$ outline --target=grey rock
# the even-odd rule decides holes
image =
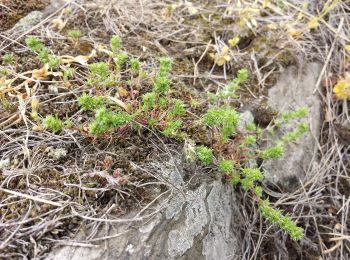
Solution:
[[[14,27],[10,30],[16,33],[21,33],[26,31],[30,29],[39,23],[43,17],[43,13],[39,11],[33,11],[18,21]]]
[[[254,117],[252,113],[248,110],[239,115],[239,121],[238,128],[237,128],[239,132],[245,132],[246,125],[254,122]]]
[[[159,206],[165,203],[166,207],[146,222],[130,222],[115,224],[111,224],[113,232],[106,234],[102,228],[99,236],[120,234],[115,237],[99,243],[93,242],[96,248],[71,246],[63,246],[52,251],[45,259],[82,259],[86,260],[99,259],[196,259],[239,259],[240,251],[240,245],[237,232],[240,221],[236,199],[231,185],[222,184],[221,181],[203,182],[198,188],[190,189],[180,181],[176,180],[181,186],[175,186],[169,199],[159,202]],[[131,219],[137,212],[131,212],[123,217]],[[169,169],[167,165],[164,170],[169,179]],[[84,236],[80,234],[75,240],[84,240]],[[174,168],[173,173],[179,177]]]
[[[49,5],[45,7],[45,9],[41,11],[33,11],[29,13],[24,17],[20,19],[12,29],[10,29],[10,32],[16,34],[22,33],[27,31],[38,24],[46,17],[53,13],[67,4],[67,1],[63,0],[53,0],[55,1],[51,1]]]
[[[305,64],[299,71],[296,67],[290,67],[285,70],[274,87],[269,90],[269,105],[278,112],[288,111],[302,107],[308,107],[310,112],[308,118],[306,119],[310,127],[310,131],[304,135],[301,139],[291,144],[286,147],[284,156],[276,160],[266,161],[263,165],[266,181],[280,186],[288,190],[292,190],[299,185],[308,171],[315,156],[316,150],[316,142],[320,132],[321,122],[321,100],[315,88],[316,82],[321,70],[321,65],[317,63]],[[281,131],[277,132],[276,138],[281,137],[283,133],[289,131],[295,127],[297,122],[292,123],[286,126],[282,127]]]

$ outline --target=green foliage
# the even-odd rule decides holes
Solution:
[[[169,91],[170,85],[170,80],[166,77],[157,77],[155,81],[155,83],[154,88],[156,92],[161,93],[165,93]]]
[[[48,60],[47,64],[50,66],[48,67],[54,69],[58,67],[60,63],[60,59],[55,55],[50,55],[48,56]]]
[[[109,87],[114,85],[116,83],[116,79],[111,73],[108,63],[104,62],[96,62],[98,63],[93,63],[89,65],[89,69],[90,75],[89,74],[88,84],[95,86],[105,87]]]
[[[242,186],[245,190],[252,189],[254,189],[256,180],[257,181],[262,181],[264,177],[260,170],[257,168],[243,168],[242,170],[242,174],[244,178],[241,182]]]
[[[180,120],[176,120],[174,121],[170,121],[168,122],[166,127],[163,131],[162,133],[166,136],[168,137],[175,136],[178,130],[181,126],[182,125],[182,121]]]
[[[199,146],[195,148],[196,155],[199,160],[201,161],[204,166],[207,166],[213,163],[214,157],[212,149],[209,148],[204,146]]]
[[[100,62],[96,63],[93,63],[89,65],[89,70],[92,76],[96,78],[101,81],[104,81],[109,77],[110,73],[108,64],[105,62]]]
[[[221,172],[226,173],[233,173],[234,167],[234,161],[230,160],[228,160],[222,159],[219,164],[218,168]]]
[[[284,154],[284,147],[282,142],[276,142],[274,146],[266,148],[265,150],[260,151],[259,155],[263,160],[276,159],[280,157]]]
[[[82,36],[82,32],[79,30],[72,30],[68,32],[68,36],[73,39],[75,40],[79,40]]]
[[[127,54],[123,53],[120,53],[116,55],[114,59],[116,65],[118,69],[121,69],[122,67],[126,62],[128,58]]]
[[[48,63],[49,59],[49,50],[46,48],[44,48],[40,51],[39,56],[40,61],[44,63]]]
[[[97,108],[95,115],[95,120],[90,123],[89,126],[89,133],[95,135],[101,135],[113,129],[118,128],[126,124],[130,123],[130,122],[132,118],[128,114],[121,112],[113,112],[103,107],[98,109]]]
[[[104,96],[91,96],[84,93],[78,98],[78,102],[79,106],[83,108],[85,110],[93,110],[106,106],[108,103]]]
[[[309,128],[307,124],[302,122],[298,126],[298,128],[293,131],[286,134],[282,137],[282,140],[286,143],[294,142],[295,141],[299,139],[303,134],[307,132]]]
[[[167,99],[163,97],[159,97],[158,102],[159,107],[163,109],[167,108],[168,104],[169,103]]]
[[[257,150],[257,144],[267,136],[262,134],[270,131],[272,135],[275,127],[305,117],[308,109],[303,108],[290,112],[286,112],[276,119],[276,124],[265,130],[250,123],[246,124],[246,131],[241,131],[240,136],[235,136],[239,118],[239,114],[231,103],[232,99],[236,97],[236,92],[248,79],[248,70],[242,69],[237,72],[236,78],[217,91],[217,94],[207,93],[210,101],[210,108],[205,111],[201,121],[195,122],[195,126],[199,125],[202,129],[202,123],[211,128],[205,128],[215,140],[207,140],[215,145],[211,147],[201,145],[197,146],[193,143],[188,150],[193,152],[191,157],[197,158],[205,167],[211,165],[227,176],[231,177],[230,181],[234,185],[240,185],[243,189],[252,193],[259,202],[262,215],[272,223],[276,223],[294,239],[300,239],[303,234],[302,228],[297,227],[293,221],[278,210],[273,209],[262,200],[266,197],[260,184],[264,177],[260,169],[247,167],[250,161],[259,158],[265,160],[278,158],[284,154],[284,145],[296,140],[307,131],[308,127],[306,123],[299,123],[296,129],[286,134],[271,146],[261,150]],[[180,139],[192,133],[184,131],[189,127],[193,127],[187,125],[191,118],[191,113],[187,113],[187,106],[195,107],[199,105],[198,101],[189,104],[180,98],[174,98],[174,91],[170,91],[172,66],[169,58],[160,58],[158,71],[153,80],[153,89],[147,92],[147,83],[144,89],[136,88],[142,95],[130,101],[129,97],[120,97],[126,106],[121,105],[128,113],[122,112],[107,102],[108,98],[101,96],[93,96],[84,94],[78,98],[78,103],[82,110],[95,111],[95,118],[89,122],[89,134],[97,136],[107,134],[122,127],[129,126],[134,131],[146,124],[154,130],[158,130],[165,136]],[[129,60],[125,53],[120,52],[122,44],[120,37],[114,35],[110,42],[112,54],[108,61],[93,63],[88,66],[89,71],[88,82],[94,86],[101,86],[106,87],[115,83],[117,78],[127,85],[132,91],[133,86],[140,83],[142,78],[148,78],[139,60],[134,58]],[[38,49],[42,52],[41,59],[48,63],[51,55],[42,47]],[[68,79],[73,76],[74,71],[63,67],[64,77]],[[213,148],[220,158],[237,158],[237,162],[224,159],[216,160]],[[229,154],[231,148],[237,144],[238,153]],[[52,131],[60,131],[63,126],[62,122],[60,127],[51,128]],[[112,88],[109,92],[114,95],[116,88]],[[50,121],[58,119],[51,116]],[[145,76],[140,77],[143,71]],[[109,62],[112,57],[114,62]],[[137,73],[138,79],[134,78]]]
[[[231,183],[235,186],[239,184],[241,180],[240,175],[239,173],[235,172],[236,173],[232,173],[231,176]]]
[[[208,109],[207,113],[204,115],[203,120],[205,124],[211,127],[218,127],[220,132],[221,137],[225,140],[235,133],[235,131],[238,125],[239,114],[233,109],[225,106],[226,107],[215,107]]]
[[[236,84],[241,84],[246,82],[248,79],[249,73],[247,69],[240,69],[237,74],[237,76],[235,80],[238,83]]]
[[[304,107],[302,107],[294,111],[283,112],[278,119],[275,120],[275,124],[278,128],[279,127],[283,124],[286,124],[292,120],[305,118],[308,114],[309,112],[308,108]]]
[[[63,76],[65,81],[67,81],[74,76],[74,75],[76,71],[76,69],[74,68],[68,67],[64,67],[63,70]]]
[[[247,81],[248,77],[248,70],[246,69],[242,69],[240,70],[239,70],[235,79],[224,86],[222,90],[219,91],[217,95],[216,95],[212,93],[207,93],[211,96],[208,96],[209,100],[211,103],[215,103],[220,97],[220,100],[224,101],[229,98],[235,98],[237,97],[235,92],[240,88],[241,84],[245,83]]]
[[[248,122],[245,127],[247,131],[255,131],[257,127],[256,126],[254,123]]]
[[[245,137],[244,142],[245,145],[252,145],[256,143],[257,141],[256,137],[252,135],[249,135]]]
[[[122,44],[122,40],[119,36],[115,35],[110,39],[110,45],[112,52],[114,56],[120,51]]]
[[[152,109],[155,105],[156,99],[156,93],[154,92],[149,92],[143,95],[143,109],[144,111],[148,111]]]
[[[299,240],[304,236],[304,232],[303,228],[297,226],[293,220],[287,215],[283,215],[280,210],[271,208],[270,204],[268,200],[262,200],[260,203],[259,208],[262,215],[265,218],[272,224],[276,224],[283,230],[294,240]]]
[[[170,81],[169,74],[171,70],[171,62],[169,58],[165,57],[159,59],[160,63],[158,73],[155,79],[154,86],[154,90],[158,93],[164,93],[164,94],[168,92],[170,88]]]
[[[50,116],[46,116],[46,118],[44,120],[44,125],[45,129],[47,129],[54,133],[57,133],[61,131],[64,125],[63,123],[57,116],[49,115]]]
[[[132,59],[130,59],[129,64],[130,62],[130,67],[133,74],[135,74],[139,73],[140,69],[140,61],[138,59],[134,58]]]
[[[13,63],[14,57],[13,53],[10,53],[3,55],[3,57],[2,57],[4,62],[9,65],[11,65]]]
[[[173,105],[171,109],[170,108],[169,113],[172,117],[175,116],[182,116],[186,113],[185,104],[182,100],[177,99],[173,99],[172,101]]]
[[[33,36],[28,36],[30,37],[27,37],[25,41],[27,46],[34,52],[40,52],[44,46],[42,42],[37,37]]]

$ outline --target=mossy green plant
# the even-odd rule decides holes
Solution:
[[[213,164],[214,157],[213,150],[207,147],[202,145],[195,148],[196,155],[197,157],[201,162],[204,166],[209,166],[212,162]]]
[[[63,129],[64,125],[62,121],[56,116],[50,115],[48,115],[44,120],[44,125],[45,129],[47,129],[54,133],[58,133],[59,132]]]
[[[191,161],[197,160],[204,166],[213,168],[228,177],[233,185],[242,187],[245,191],[250,193],[259,206],[262,216],[272,223],[277,225],[295,240],[301,239],[303,235],[303,229],[297,226],[290,216],[282,214],[280,210],[272,208],[261,185],[264,177],[262,168],[250,167],[250,161],[258,159],[267,160],[280,158],[284,153],[284,147],[300,138],[308,129],[308,124],[301,122],[295,123],[305,117],[308,111],[304,108],[282,113],[275,121],[274,125],[265,128],[261,128],[249,122],[244,130],[236,131],[239,124],[239,114],[234,107],[232,101],[238,96],[237,92],[248,80],[249,75],[248,70],[242,69],[238,71],[235,79],[222,87],[215,93],[208,93],[208,99],[203,102],[192,98],[188,100],[172,89],[173,82],[171,76],[172,65],[170,58],[164,57],[159,59],[159,66],[155,75],[150,73],[149,82],[144,89],[140,88],[136,90],[137,95],[133,96],[133,88],[143,79],[148,78],[142,62],[135,58],[129,58],[127,54],[121,51],[122,41],[119,36],[113,36],[110,41],[110,48],[108,60],[98,59],[94,63],[90,63],[84,72],[87,73],[84,90],[90,94],[83,93],[77,100],[81,113],[85,113],[86,118],[94,116],[91,120],[87,120],[88,132],[82,126],[80,130],[84,135],[93,136],[98,142],[102,137],[125,133],[125,128],[140,133],[141,126],[147,126],[167,137],[191,143],[190,154]],[[71,79],[77,72],[73,65],[61,65],[59,58],[51,53],[37,37],[29,37],[26,41],[28,47],[33,51],[37,52],[41,61],[49,65],[51,69],[63,72],[64,81]],[[265,133],[274,134],[275,130],[288,123],[292,123],[298,126],[291,131],[286,133],[272,145],[263,149],[259,149],[259,142],[265,139]],[[64,127],[71,128],[75,124],[67,118],[64,124],[57,116],[49,115],[44,119],[44,127],[54,133],[59,133]],[[212,139],[203,142],[199,139],[198,143],[191,142],[191,133],[185,132],[190,124],[191,128],[195,125],[202,127]],[[199,114],[200,120],[195,120],[191,114],[194,108],[208,103],[210,107]],[[237,149],[238,159],[224,149],[225,145]]]

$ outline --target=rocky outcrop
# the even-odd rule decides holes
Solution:
[[[240,251],[240,245],[237,233],[239,222],[239,213],[234,193],[231,185],[225,185],[217,180],[207,182],[203,181],[201,185],[193,189],[187,188],[180,172],[176,170],[170,171],[164,167],[161,174],[173,185],[172,194],[166,201],[162,201],[158,205],[166,205],[160,212],[154,215],[146,221],[137,223],[129,222],[113,224],[108,235],[113,237],[99,243],[92,241],[93,247],[67,246],[57,248],[46,258],[51,260],[68,259],[75,260],[82,259],[86,260],[99,259],[229,259],[239,259]],[[85,240],[81,234],[75,241]],[[131,217],[132,213],[123,218]],[[101,230],[101,234],[107,235]]]
[[[302,180],[310,167],[312,167],[311,163],[316,163],[315,156],[317,152],[316,144],[320,132],[321,120],[321,101],[318,93],[315,89],[316,83],[321,70],[321,65],[317,63],[309,63],[300,68],[292,67],[287,68],[282,74],[276,85],[269,90],[268,98],[269,105],[279,113],[285,111],[296,109],[302,107],[308,107],[309,113],[307,120],[311,130],[299,140],[291,144],[286,147],[284,156],[276,160],[264,162],[263,166],[265,174],[265,178],[267,182],[278,185],[287,190],[291,190],[296,186],[300,184],[300,180]],[[292,124],[284,127],[277,134],[277,138],[281,136],[284,132],[290,131],[297,124]]]

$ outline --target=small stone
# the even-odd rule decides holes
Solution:
[[[43,13],[39,11],[32,11],[26,16],[19,20],[19,22],[14,26],[12,30],[15,32],[22,32],[26,31],[30,29],[34,26],[38,24],[41,20],[43,16]]]
[[[239,115],[239,121],[237,130],[240,132],[245,132],[247,124],[255,122],[254,121],[254,117],[252,113],[248,110]]]
[[[56,85],[49,85],[48,90],[50,94],[58,94],[59,90],[58,92],[58,86]]]

